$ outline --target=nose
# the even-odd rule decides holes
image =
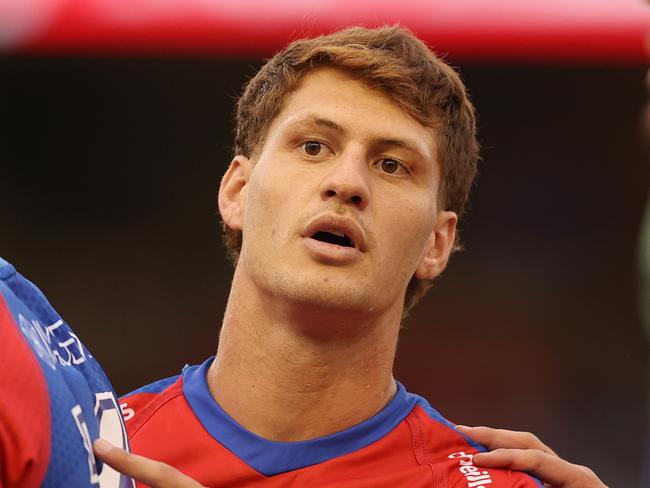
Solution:
[[[361,210],[366,207],[369,201],[370,192],[368,179],[369,171],[365,158],[360,154],[349,154],[341,156],[334,161],[325,177],[321,183],[319,190],[323,200],[338,199],[344,203],[350,204]]]

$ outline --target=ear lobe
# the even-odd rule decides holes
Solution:
[[[221,180],[218,197],[218,206],[223,222],[230,228],[236,230],[241,230],[243,225],[244,212],[247,189],[247,184],[252,166],[251,160],[243,156],[239,155],[232,160],[228,169]]]
[[[448,211],[440,211],[436,218],[436,223],[428,241],[424,254],[415,272],[415,277],[419,279],[426,280],[433,279],[442,273],[446,266],[452,250],[456,235],[456,229],[458,218],[454,212]]]

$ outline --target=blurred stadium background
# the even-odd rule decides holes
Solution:
[[[120,394],[212,355],[232,271],[221,247],[215,197],[219,180],[230,159],[231,109],[241,86],[261,62],[289,40],[355,24],[372,26],[400,21],[460,69],[478,109],[484,160],[468,217],[462,227],[465,247],[406,324],[398,351],[397,375],[410,389],[426,396],[443,414],[456,422],[532,430],[569,460],[593,467],[609,486],[650,486],[647,470],[647,380],[648,348],[639,310],[638,238],[648,192],[650,124],[646,79],[650,8],[640,0],[549,0],[545,2],[450,0],[401,2],[322,0],[302,1],[132,0],[0,0],[0,254],[36,282],[104,365]]]

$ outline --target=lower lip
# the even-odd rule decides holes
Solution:
[[[321,241],[308,237],[303,237],[302,241],[310,254],[318,260],[330,264],[346,264],[354,261],[360,257],[361,253],[357,248],[341,246]]]

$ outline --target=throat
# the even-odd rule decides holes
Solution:
[[[310,440],[345,430],[372,417],[388,404],[397,390],[392,375],[392,359],[390,353],[383,357],[366,358],[361,362],[358,352],[345,352],[329,355],[303,349],[296,349],[285,343],[282,352],[273,345],[259,343],[252,345],[244,352],[231,349],[222,332],[218,354],[208,372],[208,384],[210,392],[222,409],[240,425],[259,436],[270,441],[287,442]],[[264,354],[259,346],[268,348]]]
[[[207,374],[207,383],[212,396],[225,412],[246,429],[265,439],[286,442],[312,439],[344,430],[368,419],[380,411],[396,393],[396,387],[392,374],[399,324],[400,309],[389,315],[383,314],[381,320],[373,317],[352,335],[333,334],[324,339],[305,333],[304,320],[316,320],[318,327],[332,327],[332,319],[302,314],[301,307],[290,306],[274,297],[261,292],[253,285],[240,261],[236,269],[233,284],[223,320],[216,357]],[[353,325],[360,326],[357,316]]]

